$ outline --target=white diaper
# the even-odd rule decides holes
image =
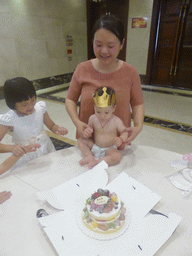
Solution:
[[[95,144],[94,144],[91,150],[92,153],[94,157],[99,159],[105,156],[107,150],[111,148],[113,148],[117,149],[118,148],[114,145],[110,147],[106,148],[102,148],[98,146]]]

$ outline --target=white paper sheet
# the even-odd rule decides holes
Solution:
[[[106,171],[105,171],[108,167],[107,162],[103,161],[96,166],[92,169],[70,180],[69,181],[62,184],[49,191],[46,191],[38,192],[37,195],[41,200],[43,199],[48,201],[51,205],[57,209],[68,209],[73,206],[74,202],[78,199],[78,195],[79,196],[86,193],[92,192],[100,187],[104,187],[107,185],[108,181],[108,176]]]
[[[54,215],[38,219],[43,226],[47,225],[44,230],[60,256],[76,256],[83,255],[98,256],[112,255],[135,256],[143,255],[150,256],[154,255],[157,251],[169,238],[177,227],[181,220],[180,216],[171,213],[168,218],[161,215],[155,215],[149,214],[139,222],[133,222],[130,228],[121,236],[113,240],[99,241],[88,237],[77,227],[76,222],[70,220],[76,216],[66,211]]]
[[[161,198],[160,196],[153,192],[145,186],[140,183],[131,177],[130,177],[125,173],[123,172],[116,178],[107,186],[109,190],[112,190],[117,193],[118,197],[122,199],[121,200],[125,202],[128,208],[131,213],[133,219],[143,218],[157,203]]]

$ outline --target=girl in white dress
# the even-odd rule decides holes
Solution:
[[[8,145],[0,143],[0,152],[3,153],[11,152],[14,154],[10,157],[0,165],[0,174],[4,173],[11,168],[11,170],[33,159],[51,152],[55,151],[55,148],[52,142],[44,130],[44,124],[54,133],[60,135],[65,135],[69,132],[65,127],[60,127],[54,123],[48,114],[46,110],[46,106],[45,102],[41,101],[36,103],[36,92],[32,82],[25,78],[19,77],[6,81],[4,85],[4,93],[5,99],[7,106],[11,109],[6,113],[0,115],[0,142],[9,130],[13,131],[12,132],[12,139],[13,143],[12,145]]]

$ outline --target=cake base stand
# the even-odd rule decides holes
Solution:
[[[131,216],[129,212],[126,212],[125,217],[126,215],[126,219],[122,228],[114,232],[108,234],[104,233],[103,234],[101,233],[95,232],[91,230],[85,226],[82,220],[82,207],[81,210],[76,214],[76,218],[77,224],[81,231],[90,238],[96,239],[97,240],[101,240],[105,241],[115,239],[123,235],[129,227],[131,222]]]

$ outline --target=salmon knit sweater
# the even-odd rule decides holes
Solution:
[[[115,89],[116,95],[116,103],[117,105],[114,114],[118,116],[123,122],[126,127],[131,127],[131,108],[134,106],[140,105],[144,103],[141,86],[140,78],[138,73],[135,68],[126,62],[125,61],[120,69],[112,73],[108,74],[104,74],[97,71],[93,66],[91,60],[80,63],[77,67],[73,75],[68,92],[67,98],[75,102],[77,102],[81,95],[81,100],[79,113],[79,117],[82,122],[88,123],[88,119],[94,112],[94,102],[92,96],[97,89],[104,86],[109,87]]]

